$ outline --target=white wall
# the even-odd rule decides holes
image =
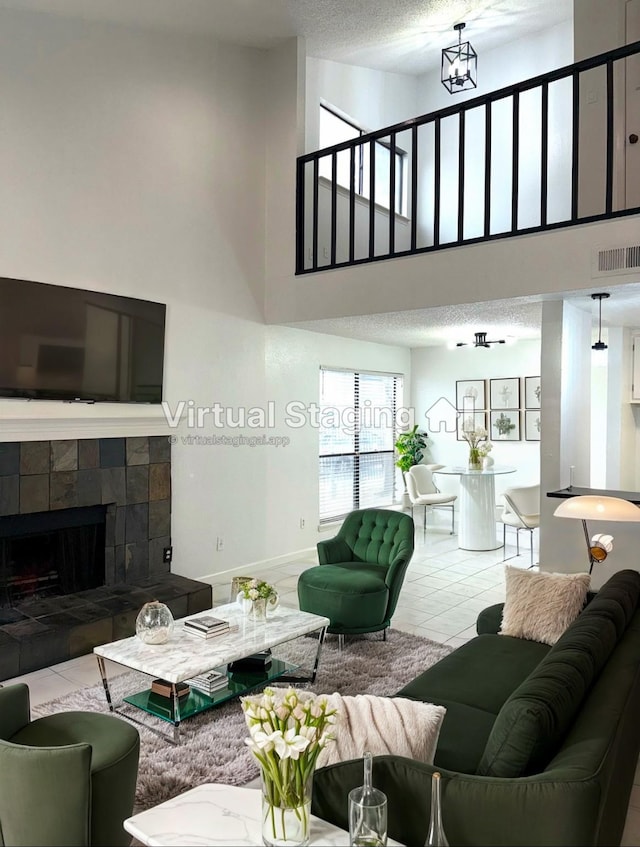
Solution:
[[[316,58],[308,57],[306,65],[306,151],[311,152],[319,149],[319,109],[321,101],[335,107],[367,131],[373,131],[415,117],[419,112],[417,78],[407,74],[385,72]]]
[[[464,347],[451,350],[443,347],[416,348],[412,350],[412,399],[416,412],[416,419],[429,434],[429,449],[425,461],[457,465],[466,463],[469,451],[466,442],[457,440],[456,433],[441,431],[431,432],[426,416],[430,408],[442,398],[455,406],[457,380],[486,380],[487,405],[489,401],[490,379],[540,375],[540,342],[536,340],[522,340],[510,346],[496,345],[489,348]],[[495,476],[497,501],[502,490],[510,486],[535,484],[540,478],[540,442],[524,441],[524,414],[521,413],[521,441],[500,441],[492,431],[491,438],[494,448],[491,454],[496,464],[516,467],[516,473]],[[458,478],[441,475],[437,479],[440,489],[457,493]],[[524,379],[521,379],[521,408],[524,408]]]
[[[272,323],[295,322],[330,317],[381,313],[540,294],[571,290],[592,291],[591,260],[594,247],[636,243],[638,226],[638,218],[631,217],[537,234],[496,240],[466,247],[354,266],[336,272],[328,271],[297,277],[293,274],[282,278],[270,289],[266,304],[267,321]],[[620,283],[620,277],[599,278],[598,287],[603,288]]]
[[[300,85],[304,83],[301,43],[293,40],[270,52],[224,46],[205,40],[5,11],[0,14],[0,76],[4,90],[0,121],[0,274],[167,302],[165,397],[173,409],[181,399],[209,407],[216,402],[236,412],[252,407],[265,408],[271,398],[281,410],[289,399],[318,400],[318,364],[408,372],[409,352],[263,325],[265,281],[293,272],[295,155],[301,150]],[[188,443],[189,436],[272,436],[272,428],[214,428],[208,419],[203,429],[190,429],[184,421],[176,433],[172,469],[174,571],[198,578],[312,545],[317,537],[317,431],[296,432],[290,448]],[[56,402],[1,401],[1,439],[92,437],[169,432],[158,408],[114,404],[76,407]],[[299,530],[299,516],[307,518],[304,533]],[[216,550],[216,538],[222,538],[224,550]]]
[[[573,6],[574,10],[573,23],[575,54],[573,62],[614,49],[624,43],[625,15],[626,0],[574,0]]]
[[[627,402],[631,394],[633,380],[637,382],[639,375],[634,375],[632,346],[635,338],[636,345],[640,344],[640,327],[623,331],[621,358],[623,370],[623,382],[621,404],[617,411],[620,423],[619,469],[619,489],[640,491],[640,404]]]
[[[276,554],[311,547],[318,540],[319,490],[318,461],[319,444],[318,429],[310,424],[297,428],[285,425],[286,405],[291,399],[305,404],[318,403],[320,366],[404,374],[404,405],[410,402],[411,355],[409,349],[364,342],[290,328],[273,326],[267,329],[266,367],[267,394],[275,403],[279,423],[273,433],[290,437],[288,447],[267,449],[269,489],[263,506],[267,513],[266,549]],[[305,527],[300,529],[300,518],[304,519]]]
[[[219,45],[199,38],[184,38],[2,10],[0,17],[0,76],[3,88],[0,144],[0,274],[167,302],[166,397],[172,404],[182,399],[243,405],[263,402],[265,333],[262,318],[264,291],[264,99],[265,52]],[[217,533],[226,538],[226,551],[218,556],[236,563],[264,557],[264,501],[266,497],[266,454],[246,449],[184,446],[179,439],[173,451],[173,521],[174,569],[195,577],[216,569],[214,546]],[[156,409],[116,406],[71,407],[67,404],[2,401],[2,439],[81,437],[163,431]],[[259,494],[252,503],[243,498],[243,478],[249,475]]]

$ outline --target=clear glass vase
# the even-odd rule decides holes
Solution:
[[[482,470],[482,460],[478,448],[471,448],[469,452],[468,467],[471,470]]]
[[[267,599],[263,598],[259,598],[252,601],[249,611],[249,619],[256,621],[262,621],[266,620]]]
[[[299,777],[303,766],[300,760],[289,759],[280,760],[277,780],[270,772],[266,773],[261,767],[262,793],[262,832],[263,842],[266,847],[304,847],[309,844],[313,770],[303,778]]]
[[[154,600],[143,605],[136,619],[136,634],[145,644],[156,645],[166,643],[171,636],[174,626],[174,618],[169,608],[164,603]]]

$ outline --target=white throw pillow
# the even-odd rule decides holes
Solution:
[[[445,707],[402,698],[388,698],[369,695],[345,696],[335,693],[328,697],[331,707],[337,709],[337,719],[332,731],[335,737],[318,756],[317,768],[343,761],[360,758],[367,750],[374,755],[399,755],[432,764],[440,730],[446,711]]]
[[[501,628],[499,634],[527,639],[553,645],[580,613],[583,607],[590,584],[590,575],[585,573],[576,574],[540,573],[505,565],[506,595]]]

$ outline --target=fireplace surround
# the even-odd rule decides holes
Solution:
[[[0,597],[0,681],[88,653],[98,644],[134,634],[136,613],[144,603],[155,598],[168,604],[176,618],[211,607],[211,586],[171,573],[171,446],[167,436],[139,436],[129,437],[8,442],[0,443],[0,555],[7,556],[6,543],[2,551],[2,538],[23,536],[22,527],[27,526],[27,536],[46,533],[56,517],[78,513],[84,506],[103,512],[104,564],[100,586],[54,596],[43,590],[8,602]]]

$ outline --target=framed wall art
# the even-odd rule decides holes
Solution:
[[[520,409],[520,379],[516,377],[514,378],[490,379],[490,408],[493,410],[508,409]]]
[[[458,380],[456,383],[456,410],[465,411],[470,413],[479,410],[484,410],[487,408],[486,401],[486,380]]]
[[[476,431],[480,429],[487,429],[487,412],[481,412],[465,413],[461,412],[458,416],[457,425],[457,440],[464,441],[464,431]]]
[[[540,376],[533,376],[531,377],[525,377],[525,409],[541,409],[541,380]]]
[[[515,441],[521,440],[520,427],[520,411],[505,409],[504,411],[492,410],[490,414],[490,439],[496,441],[500,440]]]
[[[541,414],[539,410],[525,410],[525,441],[540,441],[541,435]]]

